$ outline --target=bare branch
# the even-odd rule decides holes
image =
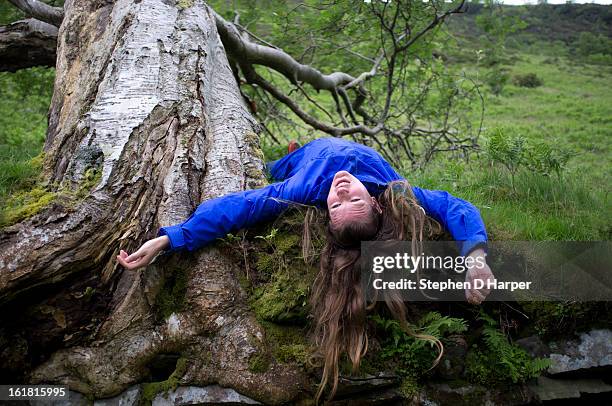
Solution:
[[[8,71],[13,72],[17,70],[37,66],[43,66],[54,67],[56,60],[57,37],[58,29],[54,26],[38,20],[32,18],[24,20],[21,20],[8,25],[0,27],[0,71]]]
[[[436,14],[428,26],[427,26],[417,34],[410,38],[410,40],[400,47],[398,49],[400,52],[405,50],[415,43],[415,42],[425,34],[441,23],[449,16],[452,14],[461,13],[465,0],[462,0],[460,4],[453,8],[440,15]]]
[[[330,74],[323,74],[316,69],[308,65],[301,64],[292,57],[279,48],[274,48],[257,44],[250,41],[241,34],[235,25],[231,24],[213,10],[217,25],[218,30],[227,52],[231,53],[235,59],[243,63],[262,65],[270,68],[284,75],[291,83],[302,82],[308,83],[318,90],[332,90],[338,86],[353,81],[355,77],[343,72],[334,72]]]
[[[317,129],[335,136],[340,136],[360,132],[369,135],[375,134],[382,130],[382,125],[372,128],[367,127],[363,125],[359,125],[345,128],[332,126],[320,121],[308,114],[300,108],[296,102],[284,94],[263,78],[248,64],[241,64],[241,68],[248,81],[258,85],[264,90],[291,109],[298,117],[308,124]]]
[[[64,16],[63,8],[50,6],[38,0],[7,0],[28,15],[36,19],[58,27],[60,26]]]

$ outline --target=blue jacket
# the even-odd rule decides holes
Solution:
[[[231,232],[276,218],[288,206],[286,200],[325,208],[327,195],[336,172],[346,170],[362,182],[372,196],[378,196],[390,181],[403,179],[373,148],[338,138],[321,138],[313,141],[269,165],[271,178],[280,181],[258,189],[236,192],[203,202],[187,220],[179,224],[161,228],[158,235],[168,235],[172,251],[182,249],[195,250]],[[487,242],[487,234],[478,209],[469,202],[455,197],[444,191],[435,191],[412,187],[415,196],[427,214],[441,223],[458,243],[461,254],[466,255],[479,245]]]

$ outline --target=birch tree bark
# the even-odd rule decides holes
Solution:
[[[57,71],[45,145],[44,178],[55,199],[42,212],[0,233],[0,303],[4,309],[2,326],[8,350],[0,354],[4,363],[29,361],[33,371],[25,378],[28,382],[67,384],[72,389],[98,398],[112,396],[148,376],[151,361],[170,353],[183,355],[188,362],[180,384],[202,385],[218,383],[258,400],[273,403],[290,401],[305,386],[303,373],[283,364],[273,364],[265,373],[250,372],[249,360],[265,349],[265,334],[250,313],[234,273],[239,265],[212,248],[160,257],[150,266],[140,271],[124,271],[114,260],[121,248],[131,252],[144,241],[155,236],[160,226],[178,223],[188,217],[200,202],[226,193],[262,185],[262,155],[258,145],[258,126],[243,102],[216,27],[214,14],[203,1],[133,0],[67,0],[58,36]],[[165,280],[180,271],[187,275],[184,308],[161,322],[152,316],[155,299]],[[26,309],[41,329],[47,322],[49,335],[24,349],[24,338],[14,326],[22,326]],[[83,198],[65,198],[84,188],[96,173],[95,180]]]

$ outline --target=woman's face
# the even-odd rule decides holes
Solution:
[[[348,222],[355,221],[361,219],[366,219],[373,214],[374,209],[380,212],[380,207],[375,198],[371,196],[363,184],[356,178],[347,171],[340,171],[335,174],[327,199],[327,204],[331,222],[334,227],[341,227]]]

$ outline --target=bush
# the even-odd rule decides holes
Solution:
[[[513,81],[514,85],[522,87],[533,88],[541,86],[544,82],[534,73],[528,73],[523,75],[519,74],[514,76]]]
[[[496,67],[491,69],[486,75],[485,80],[490,89],[493,94],[497,96],[501,94],[505,85],[509,82],[510,76],[506,69]]]
[[[506,133],[501,129],[497,128],[490,137],[486,147],[486,152],[492,163],[500,164],[508,170],[511,176],[512,187],[516,192],[515,185],[515,176],[520,169],[524,168],[534,173],[546,176],[550,176],[554,172],[559,178],[565,169],[571,155],[569,152],[563,149],[556,149],[545,143],[535,143],[529,142],[523,137],[519,135],[510,135]]]

